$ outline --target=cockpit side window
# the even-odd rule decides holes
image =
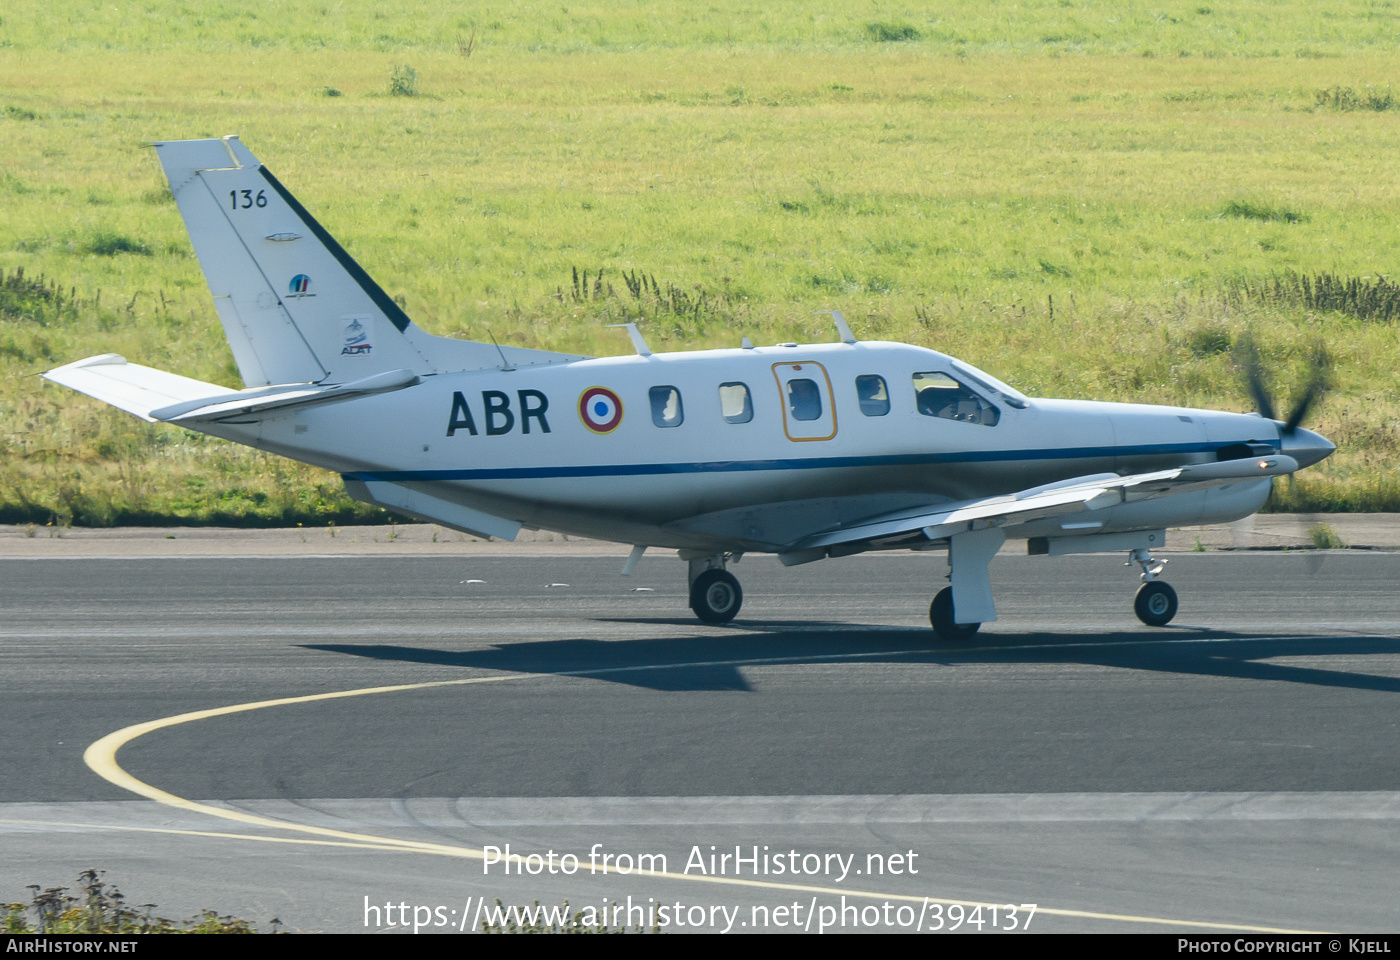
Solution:
[[[683,421],[684,416],[680,391],[674,386],[654,386],[650,388],[649,394],[653,423],[659,427],[678,427]]]
[[[923,372],[914,374],[912,379],[918,413],[928,416],[993,427],[998,423],[1000,415],[998,408],[964,385],[947,374],[940,372]]]
[[[861,375],[856,378],[855,382],[860,409],[863,414],[870,417],[886,416],[889,412],[890,404],[886,383],[882,376],[874,375]]]

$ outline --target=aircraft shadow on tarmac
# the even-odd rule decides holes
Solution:
[[[877,632],[854,626],[813,635],[810,624],[744,622],[742,635],[731,636],[675,637],[609,641],[586,639],[526,641],[479,649],[456,651],[387,644],[308,644],[303,649],[387,661],[548,675],[578,675],[661,691],[750,691],[740,667],[761,660],[777,665],[819,662],[850,663],[926,663],[952,667],[977,664],[1080,664],[1165,673],[1293,683],[1363,691],[1400,693],[1400,677],[1270,662],[1278,659],[1400,654],[1400,638],[1390,636],[1284,637],[1183,627],[1149,634],[1126,632],[1066,636],[1043,633],[984,635],[963,646],[931,641],[928,630],[879,628]]]

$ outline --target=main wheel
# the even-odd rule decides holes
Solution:
[[[953,597],[951,587],[945,587],[935,596],[930,608],[930,622],[936,634],[940,639],[948,641],[965,641],[971,639],[980,629],[980,623],[959,624],[954,622]]]
[[[1154,580],[1143,584],[1137,591],[1134,602],[1134,609],[1137,616],[1143,623],[1152,626],[1165,626],[1175,617],[1178,607],[1178,601],[1176,593],[1170,585],[1160,580]]]
[[[691,585],[690,607],[701,620],[710,623],[727,623],[737,615],[742,604],[742,590],[736,578],[725,570],[711,569],[700,574]]]

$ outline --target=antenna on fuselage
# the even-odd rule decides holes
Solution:
[[[502,361],[502,371],[507,372],[514,371],[515,367],[509,362],[499,344],[493,334],[488,330],[488,334],[501,357]]]
[[[842,342],[848,344],[856,344],[857,340],[851,329],[845,320],[841,311],[837,310],[824,310],[822,311],[814,311],[814,314],[827,314],[831,316],[837,328],[838,334]]]
[[[628,323],[608,325],[608,328],[622,327],[626,328],[632,343],[637,354],[641,356],[651,356],[652,352],[638,328],[636,322],[628,322]]]

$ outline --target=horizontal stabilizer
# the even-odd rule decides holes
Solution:
[[[170,405],[228,393],[226,388],[128,362],[121,355],[107,354],[85,359],[59,367],[42,374],[45,379],[66,386],[135,415],[149,422],[158,420],[151,412]]]
[[[85,359],[44,373],[43,378],[72,388],[151,422],[169,422],[179,424],[214,421],[286,407],[330,402],[417,385],[420,378],[409,370],[388,371],[342,385],[289,384],[237,391],[128,362],[120,355],[110,354]]]
[[[280,408],[330,402],[375,393],[388,392],[416,385],[421,379],[411,371],[397,369],[346,384],[326,387],[300,384],[236,392],[179,403],[151,411],[151,416],[158,421],[185,424],[200,421],[213,421],[236,416],[246,416]]]

